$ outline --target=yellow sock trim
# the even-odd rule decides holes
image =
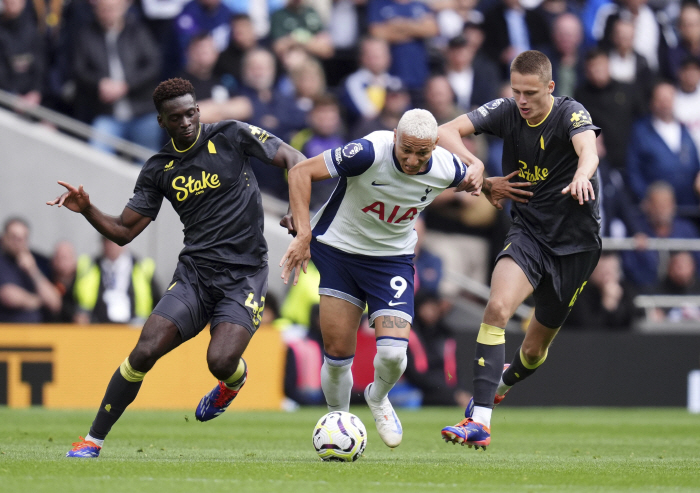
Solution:
[[[130,382],[139,382],[143,380],[147,372],[141,372],[136,370],[131,366],[127,357],[124,361],[120,366],[120,372],[124,379]]]
[[[477,343],[488,345],[496,345],[505,344],[505,329],[494,326],[488,324],[482,323],[477,337]]]
[[[520,356],[521,362],[525,368],[530,369],[530,370],[538,368],[541,364],[543,364],[547,357],[548,353],[548,349],[546,350],[544,355],[543,356],[540,360],[533,364],[529,364],[526,360],[521,349],[520,352]]]
[[[222,381],[226,384],[233,384],[237,382],[244,374],[246,369],[246,364],[242,357],[240,358],[238,366],[236,370],[232,376],[227,379]]]

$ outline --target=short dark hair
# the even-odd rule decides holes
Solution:
[[[602,57],[609,58],[609,57],[608,53],[604,50],[600,48],[596,47],[594,47],[586,52],[585,57],[585,62],[588,62],[599,57]]]
[[[525,75],[537,75],[543,82],[548,83],[552,80],[552,67],[551,62],[545,54],[536,50],[531,50],[520,53],[511,64],[510,73],[516,72]]]
[[[192,84],[188,80],[180,78],[172,78],[160,83],[156,88],[153,94],[153,99],[157,112],[161,113],[162,105],[165,101],[189,94],[196,100],[195,90]]]

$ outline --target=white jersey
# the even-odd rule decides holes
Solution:
[[[370,256],[392,256],[413,254],[417,238],[414,228],[414,222],[419,213],[432,202],[435,197],[448,188],[456,186],[463,180],[467,168],[460,159],[443,148],[437,147],[433,152],[426,171],[413,175],[404,173],[394,154],[393,131],[377,131],[343,146],[325,151],[323,155],[328,171],[332,177],[340,177],[340,181],[329,199],[311,221],[312,235],[318,241],[348,253]]]

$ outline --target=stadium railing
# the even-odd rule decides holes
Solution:
[[[23,102],[21,98],[0,89],[0,106],[10,109],[21,115],[51,124],[61,131],[84,140],[97,140],[113,148],[124,157],[135,161],[144,162],[154,154],[152,150],[106,133],[95,131],[92,126],[42,106],[30,106]]]

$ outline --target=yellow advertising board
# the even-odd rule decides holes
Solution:
[[[136,344],[141,331],[127,326],[101,325],[82,326],[66,325],[18,325],[0,324],[0,405],[18,408],[36,405],[52,408],[75,409],[95,409],[99,406],[110,378]],[[212,389],[218,381],[209,373],[206,361],[206,351],[210,339],[208,329],[164,356],[147,375],[138,396],[130,408],[145,409],[173,409],[194,410],[202,396]],[[244,355],[249,371],[246,386],[237,398],[233,409],[280,409],[283,397],[285,347],[278,332],[272,328],[261,327],[252,339]]]

